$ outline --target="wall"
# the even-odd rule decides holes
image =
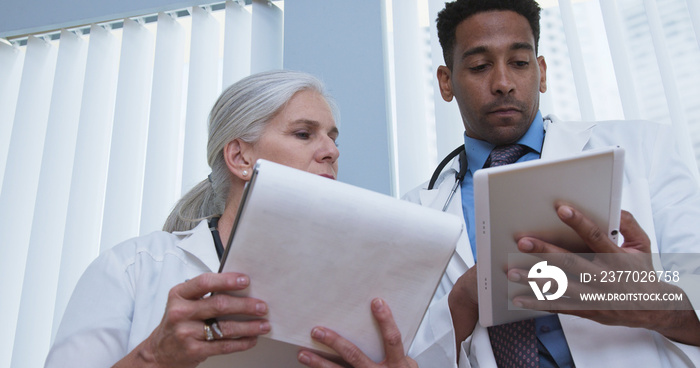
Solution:
[[[0,38],[6,38],[19,35],[42,32],[68,27],[123,18],[128,16],[155,13],[159,11],[170,10],[201,4],[211,3],[213,1],[203,0],[121,0],[117,1],[91,0],[3,0],[3,2],[13,2],[12,6],[2,3],[0,15]]]
[[[382,17],[383,1],[339,1],[293,0],[285,3],[285,33],[284,68],[310,72],[323,80],[339,105],[341,114],[339,144],[340,158],[339,180],[386,194],[392,193],[392,167],[391,163],[384,51],[385,44]]]

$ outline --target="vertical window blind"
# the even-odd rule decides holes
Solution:
[[[0,272],[5,292],[0,309],[1,324],[6,327],[0,333],[0,366],[41,367],[72,290],[87,265],[102,251],[128,238],[160,229],[172,206],[182,193],[207,176],[206,149],[208,112],[223,87],[255,71],[282,68],[283,2],[256,1],[248,2],[229,2],[141,16],[0,42],[0,180],[0,212],[3,256],[0,260]]]
[[[570,0],[542,1],[543,6],[540,52],[548,62],[548,92],[542,95],[542,113],[552,113],[566,120],[585,120],[642,119],[658,121],[673,125],[679,147],[697,175],[697,159],[700,155],[700,100],[697,93],[691,92],[700,82],[700,75],[694,66],[700,59],[700,49],[695,35],[700,23],[696,12],[692,11],[697,2],[690,0],[597,0],[575,1]]]

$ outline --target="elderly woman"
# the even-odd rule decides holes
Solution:
[[[220,294],[208,297],[210,293],[245,289],[254,281],[239,273],[215,273],[234,220],[245,184],[257,159],[262,158],[333,179],[338,171],[336,108],[318,80],[308,74],[286,71],[277,71],[258,74],[245,78],[224,91],[211,111],[209,122],[208,160],[212,173],[181,199],[165,223],[164,230],[129,240],[105,252],[88,267],[75,289],[46,362],[46,366],[95,367],[194,367],[212,356],[246,351],[256,345],[257,337],[270,332],[270,324],[265,318],[268,308],[264,300]],[[404,356],[399,334],[388,307],[381,299],[374,299],[371,308],[383,334],[387,358],[381,365],[410,366],[416,364]],[[310,332],[314,339],[331,347],[356,367],[380,366],[358,352],[356,347],[333,331],[318,326]],[[299,362],[312,367],[331,367],[335,364],[303,349],[297,356]],[[217,322],[217,316],[240,315],[244,321],[222,320]],[[227,362],[235,367],[237,354],[233,354]]]

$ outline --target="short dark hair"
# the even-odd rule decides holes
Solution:
[[[436,20],[439,40],[443,51],[443,56],[446,64],[451,70],[453,63],[453,53],[456,37],[456,29],[461,22],[473,15],[484,12],[493,11],[513,11],[521,15],[527,19],[530,25],[535,41],[535,53],[537,53],[540,29],[540,8],[536,0],[457,0],[445,4],[445,8],[439,12]]]

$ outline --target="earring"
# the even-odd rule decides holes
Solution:
[[[242,174],[244,177],[248,175],[248,171],[247,170],[243,170]]]

